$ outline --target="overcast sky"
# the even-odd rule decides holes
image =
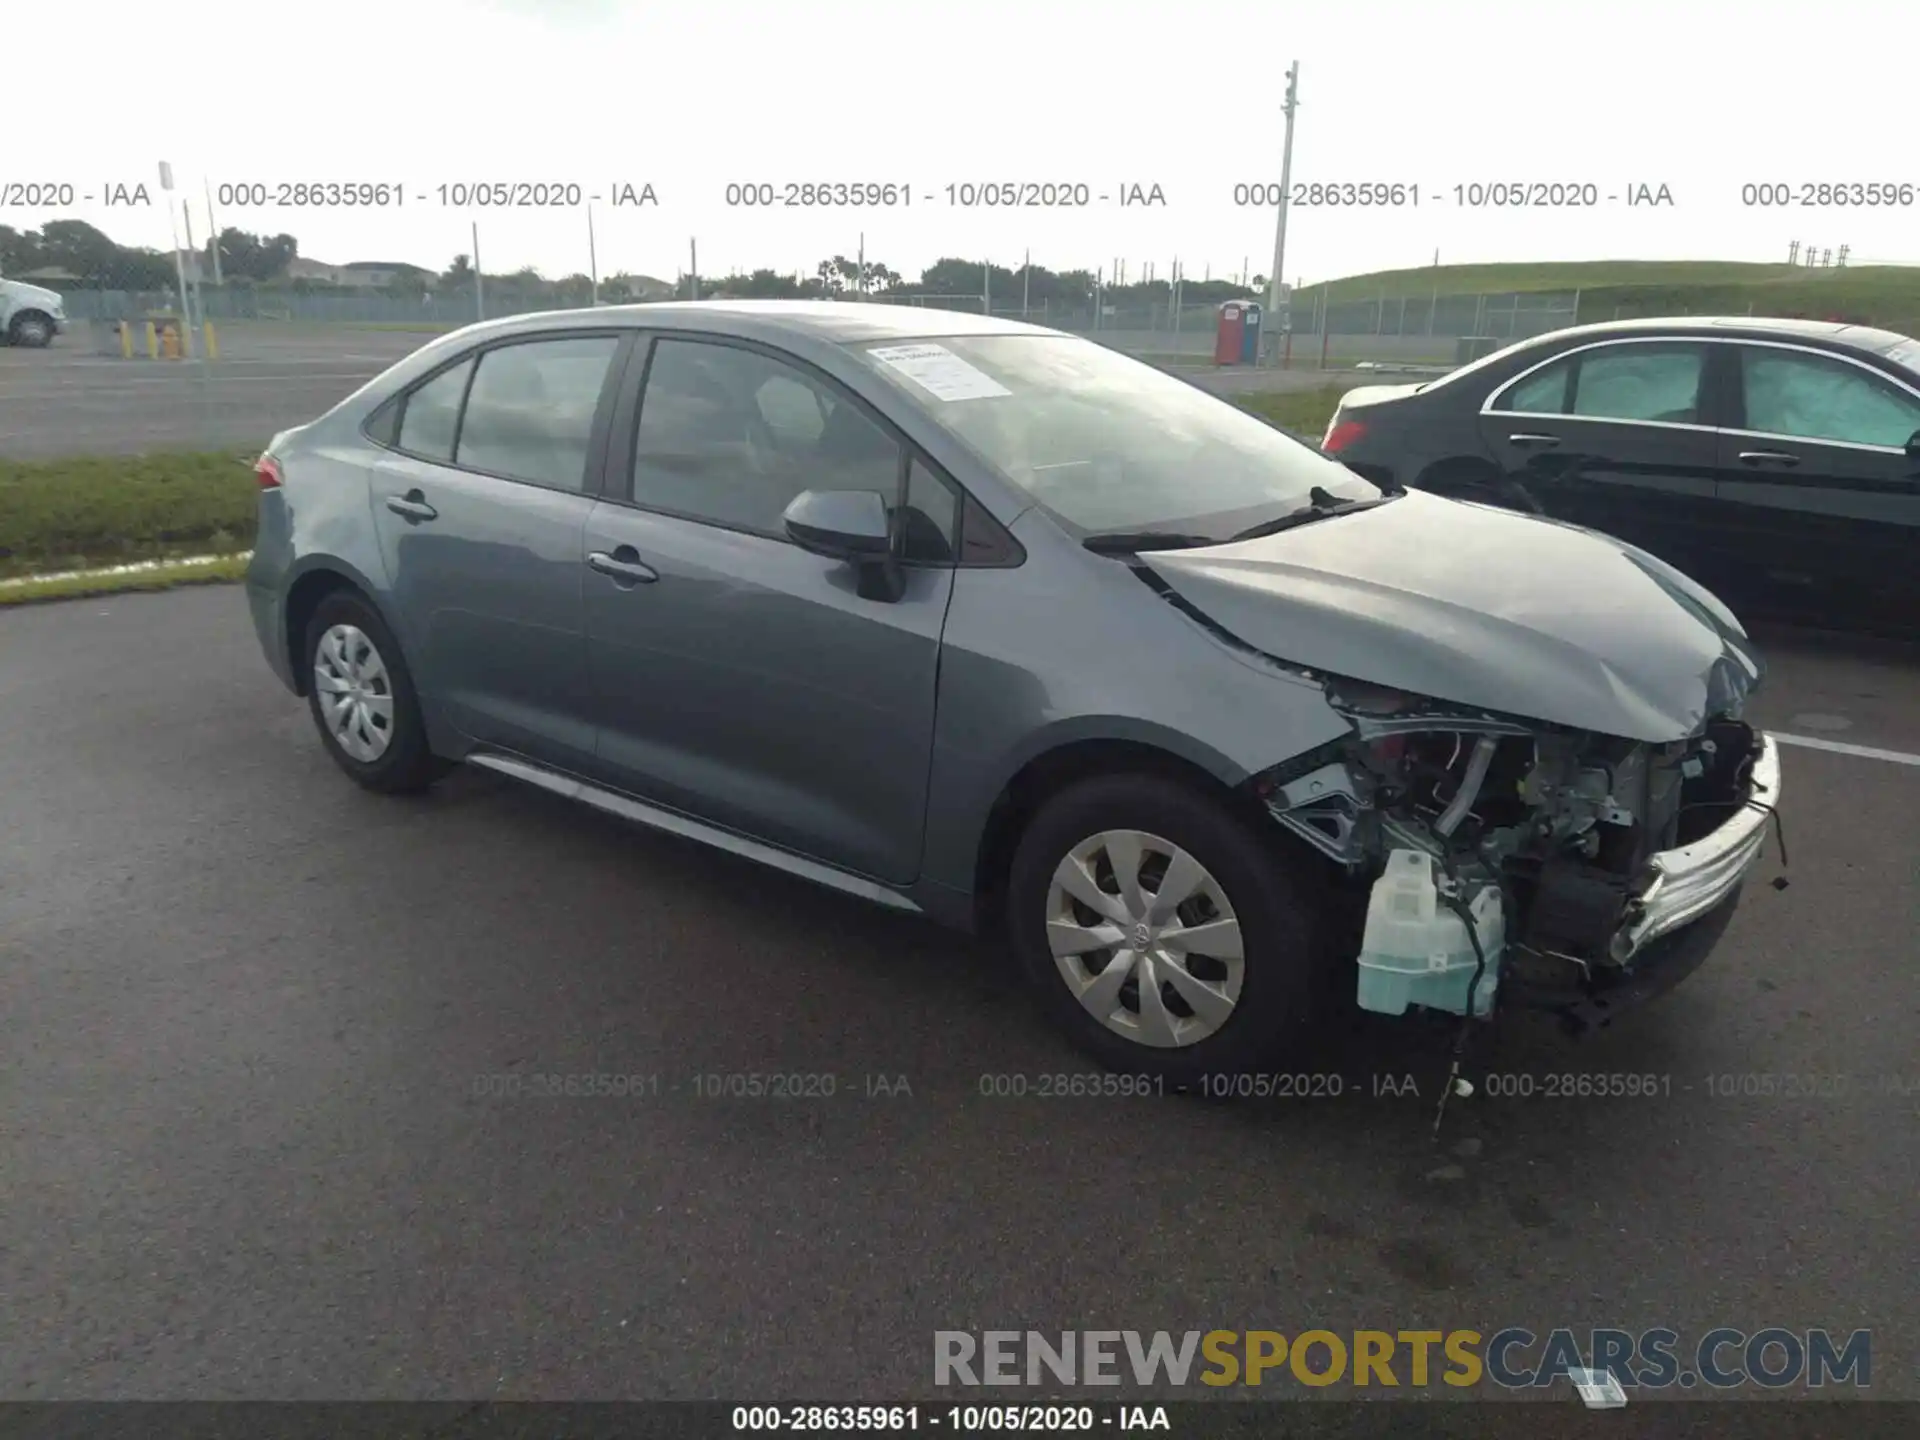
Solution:
[[[1850,247],[1855,260],[1920,261],[1920,202],[1902,210],[1746,208],[1743,182],[1920,182],[1913,33],[1897,0],[1832,0],[1777,8],[1706,0],[1272,4],[1272,0],[1183,0],[1182,4],[926,3],[582,0],[341,0],[290,6],[219,0],[94,0],[82,30],[44,20],[6,27],[16,59],[44,45],[59,64],[9,64],[0,183],[53,180],[96,194],[114,180],[155,186],[157,161],[169,160],[204,232],[204,182],[404,181],[404,208],[386,213],[220,209],[220,224],[296,235],[307,257],[449,263],[478,219],[484,268],[564,274],[588,268],[584,212],[443,209],[432,194],[442,182],[562,180],[605,195],[618,183],[653,184],[658,207],[594,210],[600,272],[679,273],[697,236],[701,271],[806,268],[865,239],[866,255],[911,275],[943,254],[1071,268],[1182,261],[1190,278],[1269,268],[1273,211],[1234,206],[1235,183],[1279,178],[1284,66],[1302,64],[1293,180],[1417,184],[1420,204],[1373,210],[1293,207],[1287,237],[1286,278],[1312,280],[1433,261],[1642,258],[1784,259],[1791,240]],[[912,208],[868,212],[728,209],[729,181],[871,180],[911,183]],[[965,211],[944,203],[949,182],[1083,180],[1096,195],[1159,185],[1164,207]],[[1463,207],[1454,186],[1506,181],[1595,184],[1598,208],[1545,210]],[[168,211],[101,208],[72,209],[127,244],[168,245]],[[1667,185],[1672,206],[1627,207],[1626,193]],[[24,229],[62,213],[13,208],[0,221]]]

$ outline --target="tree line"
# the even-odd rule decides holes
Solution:
[[[1026,301],[1032,308],[1079,308],[1091,304],[1097,287],[1116,304],[1167,299],[1171,286],[1164,277],[1117,286],[1086,269],[1054,271],[1042,266],[1012,267],[952,257],[937,260],[912,281],[879,261],[836,255],[820,261],[811,273],[763,268],[717,276],[679,276],[677,294],[742,298],[827,298],[866,295],[887,298],[986,296],[998,307]],[[123,246],[86,221],[57,220],[30,231],[0,225],[0,276],[17,277],[49,270],[74,278],[59,282],[80,288],[143,291],[169,290],[176,281],[176,263],[169,251]],[[477,274],[470,255],[460,254],[442,271],[411,265],[381,266],[391,274],[374,292],[402,299],[472,294],[477,282],[493,297],[586,304],[594,294],[594,281],[582,272],[551,280],[530,267],[509,274]],[[322,279],[288,277],[300,247],[290,234],[263,235],[227,227],[201,248],[203,280],[218,272],[224,285],[323,295],[346,288]],[[1256,275],[1247,287],[1225,280],[1184,280],[1180,290],[1184,304],[1206,304],[1264,293],[1265,279]],[[643,277],[615,273],[599,280],[599,299],[616,303],[649,297]]]

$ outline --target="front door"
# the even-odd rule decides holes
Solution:
[[[739,833],[878,880],[905,884],[918,874],[931,752],[939,646],[953,575],[944,565],[909,566],[906,592],[896,601],[862,598],[850,566],[804,552],[783,537],[782,513],[802,490],[874,490],[898,502],[907,465],[903,443],[844,391],[805,367],[761,348],[674,337],[654,342],[634,427],[614,448],[607,495],[588,522],[585,616],[597,716],[599,772],[621,788]]]
[[[1729,543],[1748,557],[1748,581],[1761,605],[1838,620],[1868,609],[1880,618],[1920,616],[1920,447],[1920,395],[1874,371],[1837,357],[1784,346],[1738,345],[1740,413],[1721,438],[1719,496]]]
[[[620,340],[612,334],[502,344],[439,373],[407,395],[392,444],[374,463],[370,499],[396,609],[416,681],[432,706],[465,737],[570,769],[589,763],[594,749],[582,614],[581,546],[594,499],[587,493],[595,418]]]
[[[1480,420],[1484,442],[1511,482],[1517,482],[1545,513],[1620,538],[1689,571],[1710,559],[1717,453],[1711,418],[1710,347],[1700,343],[1638,340],[1605,344],[1573,352],[1517,379],[1491,399]]]

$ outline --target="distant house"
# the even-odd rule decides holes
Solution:
[[[677,292],[676,284],[645,275],[618,274],[607,278],[603,285],[603,289],[617,285],[625,287],[626,292],[636,301],[647,302],[673,299]]]
[[[291,281],[306,281],[311,283],[340,284],[339,267],[312,259],[297,257],[289,262],[284,277]]]
[[[12,276],[11,278],[24,282],[57,289],[61,285],[71,285],[81,282],[83,278],[59,266],[49,266]]]
[[[342,265],[334,265],[298,256],[288,264],[286,279],[363,290],[386,290],[403,278],[424,288],[430,288],[435,276],[425,268],[401,262],[352,262]]]
[[[373,262],[357,261],[338,267],[336,283],[348,287],[373,290],[383,290],[403,282],[425,288],[429,286],[435,277],[433,273],[421,267],[401,262]]]

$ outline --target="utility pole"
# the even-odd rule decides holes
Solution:
[[[213,197],[210,181],[205,181],[210,245],[215,287],[224,287],[220,250],[219,233],[213,207]]]
[[[1299,64],[1296,60],[1289,66],[1283,109],[1285,125],[1281,176],[1276,218],[1276,230],[1273,262],[1269,277],[1267,311],[1263,331],[1278,320],[1283,270],[1295,113],[1297,106],[1297,88]]]
[[[181,339],[184,354],[191,355],[191,313],[188,300],[187,277],[184,254],[181,249],[178,225],[169,201],[167,206],[177,270],[181,316]],[[159,165],[161,188],[170,195],[174,188],[174,178],[171,163],[162,161]]]
[[[864,232],[859,232],[856,261],[856,283],[857,293],[864,295],[866,288],[866,273],[864,261]]]
[[[185,225],[187,254],[192,257],[191,266],[188,272],[194,311],[198,318],[198,323],[203,330],[205,318],[205,307],[200,285],[201,269],[191,218],[190,203],[182,198],[182,213]],[[190,317],[186,327],[191,330],[195,327],[196,321]]]
[[[589,249],[591,296],[591,304],[596,308],[599,304],[599,293],[597,263],[597,249],[592,208],[590,204],[586,209]]]
[[[699,298],[699,287],[697,257],[697,239],[690,236],[690,269],[689,273],[690,293],[690,298],[696,302]]]
[[[477,221],[473,221],[471,227],[476,296],[476,320],[484,320],[484,285],[477,226]]]
[[[1029,309],[1030,279],[1030,246],[1023,255],[1022,278],[1022,291],[1021,314],[1023,321],[1028,317]]]

